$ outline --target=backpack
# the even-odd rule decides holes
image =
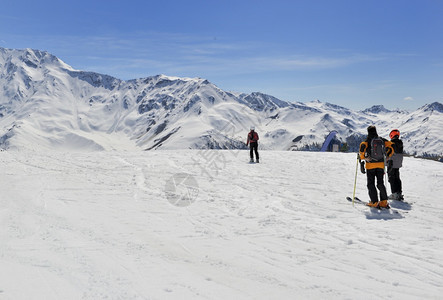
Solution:
[[[383,139],[377,136],[372,139],[370,143],[369,156],[371,158],[371,162],[383,162],[385,158],[385,147]]]
[[[252,144],[254,141],[254,143],[258,141],[258,135],[255,131],[251,131],[249,134],[249,140]]]

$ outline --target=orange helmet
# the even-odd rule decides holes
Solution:
[[[395,138],[396,137],[400,137],[400,131],[397,129],[395,129],[391,131],[389,137],[390,135],[390,138],[391,140]]]

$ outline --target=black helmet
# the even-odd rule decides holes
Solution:
[[[368,127],[367,130],[369,135],[377,135],[376,127],[372,125]]]

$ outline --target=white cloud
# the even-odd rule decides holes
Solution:
[[[350,53],[342,53],[338,55],[309,55],[289,53],[284,51],[275,52],[275,48],[252,41],[235,42],[228,39],[216,39],[206,36],[198,36],[153,32],[140,32],[127,36],[115,36],[111,35],[99,36],[77,36],[50,38],[43,39],[49,44],[54,46],[49,48],[62,48],[64,53],[72,51],[74,47],[78,56],[91,59],[90,54],[94,55],[98,61],[102,61],[105,68],[110,66],[104,61],[127,61],[119,66],[125,69],[134,68],[134,63],[143,69],[159,66],[165,68],[164,72],[175,73],[181,70],[205,72],[216,72],[225,71],[231,73],[270,71],[285,71],[318,70],[340,68],[355,64],[385,60],[386,55],[370,55]],[[70,59],[66,59],[68,64]]]
[[[413,97],[406,97],[402,100],[407,101],[413,101],[414,100]]]
[[[181,76],[197,76],[208,78],[221,75],[226,76],[243,76],[249,74],[277,72],[319,71],[344,68],[355,65],[386,60],[390,57],[385,53],[369,55],[347,51],[319,53],[296,53],[282,45],[270,45],[255,41],[234,41],[225,37],[214,38],[210,36],[190,35],[148,31],[150,32],[136,32],[129,35],[77,36],[48,36],[34,37],[36,43],[32,47],[42,49],[40,45],[45,44],[43,50],[47,50],[75,68],[91,70],[115,76],[121,79],[130,79],[149,76],[155,74],[163,74]]]

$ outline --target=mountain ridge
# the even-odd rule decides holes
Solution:
[[[261,149],[290,150],[316,150],[330,131],[337,130],[337,141],[348,144],[351,151],[355,151],[359,141],[366,133],[366,127],[373,124],[377,126],[381,135],[386,136],[393,127],[401,130],[407,152],[419,155],[443,155],[439,145],[442,141],[438,134],[438,128],[442,128],[442,104],[438,102],[425,105],[413,112],[391,111],[378,104],[362,111],[356,111],[330,103],[317,101],[305,103],[284,101],[270,95],[258,92],[249,94],[224,91],[206,79],[198,78],[187,78],[159,75],[125,81],[106,74],[76,70],[48,52],[30,49],[20,50],[0,48],[0,147],[8,149],[30,148],[41,149],[64,149],[68,141],[79,141],[79,148],[99,150],[127,148],[132,149],[244,149],[245,135],[251,125],[255,125],[261,137]]]

